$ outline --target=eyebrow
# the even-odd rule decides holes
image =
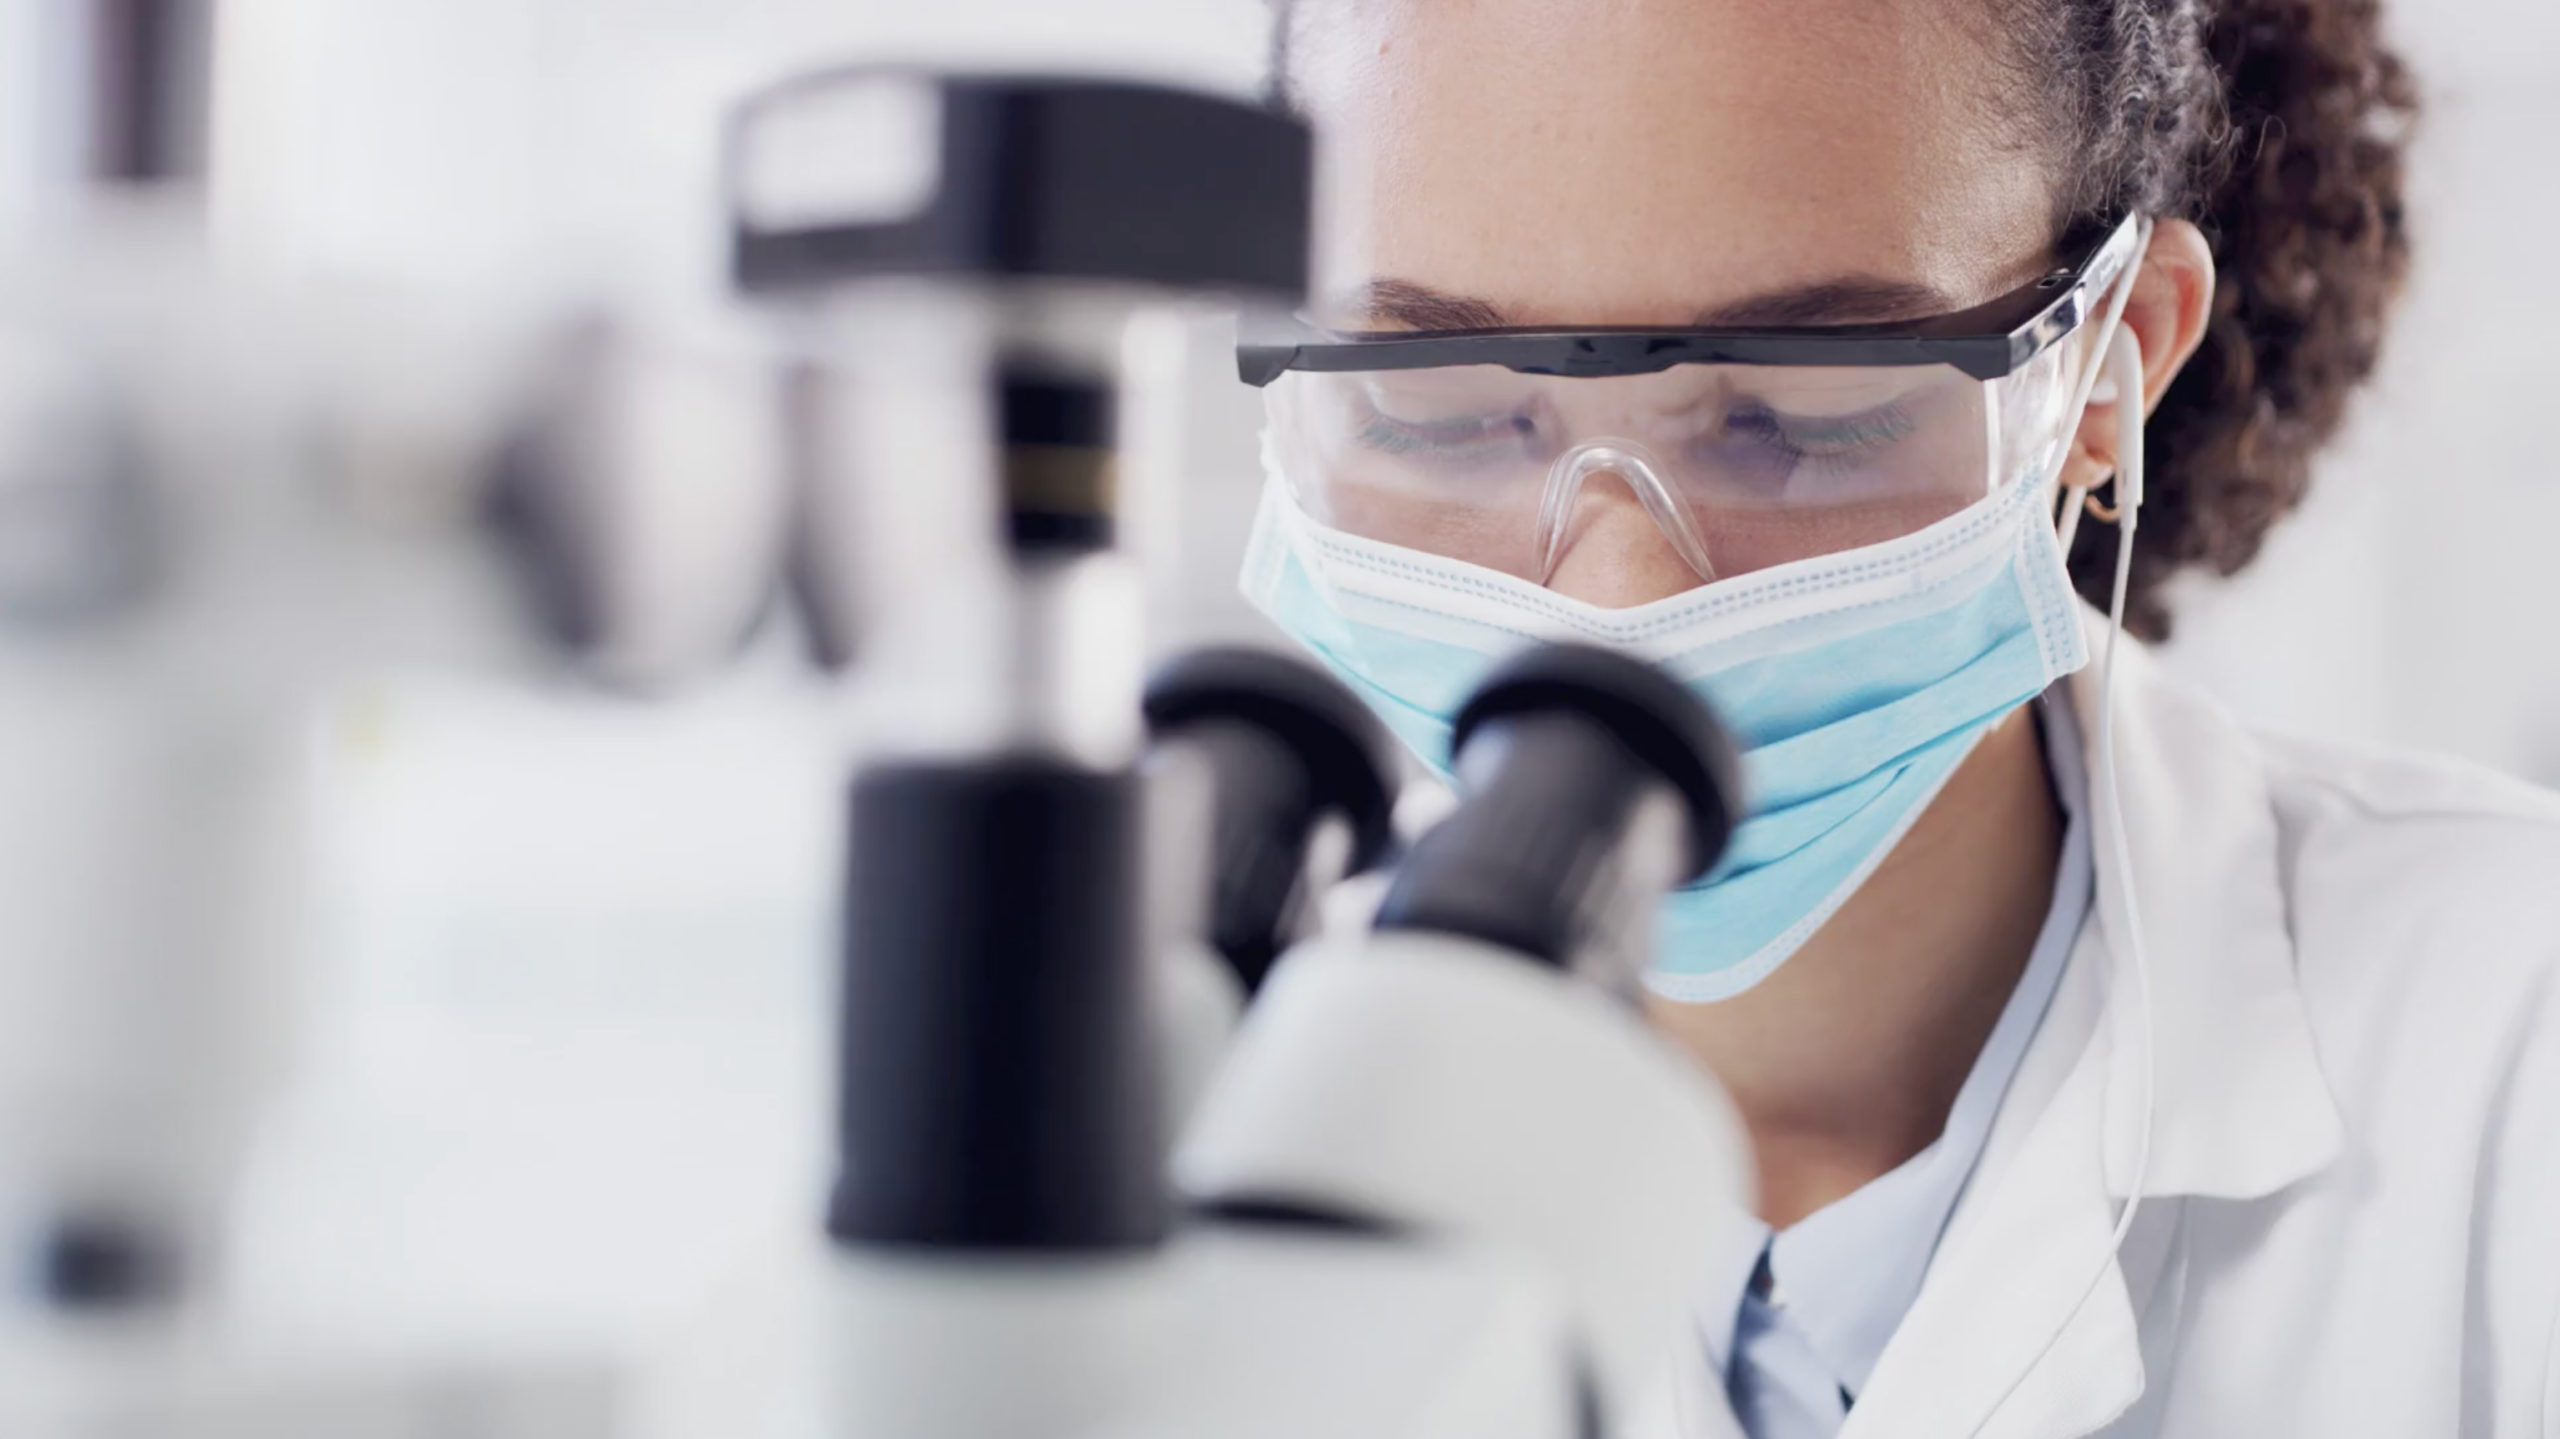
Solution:
[[[1693,322],[1700,327],[1736,328],[1754,326],[1876,323],[1916,319],[1956,311],[1960,306],[1954,298],[1932,286],[1863,276],[1843,276],[1812,284],[1768,292],[1699,313]]]
[[[1424,331],[1495,329],[1509,327],[1512,322],[1492,303],[1480,299],[1446,294],[1421,285],[1396,279],[1371,279],[1333,302],[1327,309],[1361,323],[1366,328],[1396,328]]]
[[[1703,329],[1891,322],[1948,313],[1960,308],[1953,298],[1932,286],[1859,275],[1849,275],[1763,293],[1699,312],[1690,323]],[[1428,331],[1458,331],[1509,328],[1516,324],[1495,304],[1479,298],[1447,294],[1413,282],[1377,278],[1352,289],[1327,308],[1370,328]]]

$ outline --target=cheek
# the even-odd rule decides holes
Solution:
[[[1522,577],[1533,577],[1534,515],[1515,506],[1489,507],[1451,503],[1444,497],[1418,492],[1408,486],[1368,484],[1355,477],[1327,487],[1317,517],[1336,529],[1427,553],[1454,558]]]
[[[1901,538],[1957,513],[1966,502],[1948,497],[1916,496],[1889,502],[1815,510],[1790,511],[1761,508],[1701,509],[1698,514],[1700,529],[1720,577],[1724,578]]]

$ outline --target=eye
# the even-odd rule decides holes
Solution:
[[[1453,420],[1405,421],[1383,414],[1374,414],[1361,430],[1362,443],[1373,449],[1391,453],[1455,452],[1506,443],[1534,433],[1534,426],[1523,417],[1486,416]]]
[[[1891,479],[1894,467],[1885,463],[1920,426],[1910,405],[1900,399],[1842,414],[1793,414],[1747,396],[1731,403],[1713,425],[1688,448],[1693,461],[1700,463],[1733,500],[1796,505],[1846,503],[1856,498],[1855,488]]]
[[[1746,403],[1727,413],[1724,433],[1752,441],[1803,462],[1853,464],[1897,445],[1913,433],[1918,423],[1908,409],[1897,402],[1846,415],[1794,416],[1762,405]]]
[[[1387,406],[1371,399],[1360,404],[1356,437],[1361,446],[1377,452],[1445,462],[1460,462],[1508,457],[1536,451],[1541,441],[1541,421],[1531,408],[1453,414],[1444,412],[1412,417],[1392,413]]]

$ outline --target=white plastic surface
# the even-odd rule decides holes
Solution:
[[[1532,1270],[1484,1249],[1305,1233],[1210,1228],[1183,1236],[1160,1253],[1118,1261],[860,1256],[794,1250],[724,1296],[654,1370],[639,1417],[643,1439],[812,1439],[891,1434],[906,1439],[1331,1439],[1575,1439],[1574,1354],[1560,1296]]]
[[[735,203],[748,222],[767,231],[896,223],[922,212],[941,182],[942,105],[939,90],[920,76],[888,72],[855,81],[815,85],[769,102],[743,136]]]
[[[242,1349],[161,1325],[94,1322],[32,1328],[0,1323],[0,1433],[15,1439],[392,1439],[611,1439],[622,1432],[626,1375],[593,1357],[535,1354],[304,1352]]]
[[[1212,949],[1194,942],[1172,945],[1159,963],[1157,1013],[1163,1058],[1162,1079],[1168,1133],[1179,1133],[1209,1088],[1230,1044],[1244,1003],[1240,983],[1226,961]]]
[[[1664,1373],[1721,1232],[1720,1215],[1741,1220],[1752,1188],[1746,1143],[1737,1118],[1710,1079],[1646,1029],[1636,1011],[1556,972],[1468,941],[1425,934],[1376,934],[1362,944],[1314,944],[1286,957],[1264,989],[1176,1155],[1176,1180],[1190,1197],[1300,1201],[1496,1247],[1548,1272],[1565,1288],[1609,1409],[1630,1413]]]

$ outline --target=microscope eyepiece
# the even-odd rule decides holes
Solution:
[[[1472,742],[1524,717],[1548,714],[1573,715],[1607,733],[1643,766],[1672,787],[1683,804],[1693,850],[1682,883],[1704,877],[1728,844],[1741,792],[1740,769],[1734,746],[1704,700],[1659,668],[1610,649],[1556,643],[1529,650],[1498,667],[1461,710],[1453,724],[1452,753],[1462,767]]]
[[[1365,868],[1382,860],[1391,842],[1393,743],[1371,711],[1336,681],[1304,662],[1271,651],[1238,646],[1197,649],[1168,663],[1151,679],[1143,703],[1150,731],[1165,739],[1205,723],[1231,721],[1259,728],[1286,745],[1307,773],[1315,797],[1341,811],[1354,829],[1353,870]]]
[[[1298,659],[1264,650],[1226,646],[1192,652],[1169,663],[1149,683],[1143,707],[1154,741],[1187,744],[1204,756],[1211,772],[1214,882],[1209,923],[1212,940],[1251,993],[1280,954],[1296,936],[1290,919],[1309,889],[1380,864],[1393,844],[1393,744],[1374,714],[1332,678]],[[1337,816],[1348,830],[1349,852],[1335,861],[1339,873],[1309,874],[1310,848],[1322,823]]]
[[[1609,650],[1559,644],[1530,651],[1498,667],[1455,720],[1453,751],[1464,802],[1454,814],[1416,842],[1378,914],[1378,928],[1464,935],[1559,967],[1601,972],[1615,985],[1630,984],[1650,948],[1653,906],[1669,889],[1707,874],[1727,844],[1739,807],[1738,764],[1732,747],[1701,697],[1649,664]]]

